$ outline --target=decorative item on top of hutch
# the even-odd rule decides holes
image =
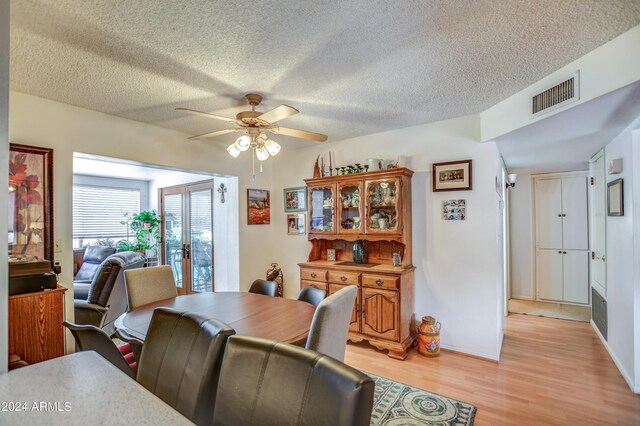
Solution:
[[[309,237],[312,247],[307,262],[300,263],[301,273],[301,287],[312,286],[323,289],[331,294],[348,285],[358,285],[358,293],[352,316],[348,340],[356,342],[365,340],[375,347],[389,351],[388,355],[393,358],[405,359],[407,350],[416,339],[416,330],[412,327],[414,291],[414,267],[412,263],[411,219],[411,178],[414,172],[406,168],[393,168],[385,170],[305,179],[309,189]],[[335,253],[335,260],[328,260],[329,253]],[[356,241],[359,246],[354,254],[353,248]]]

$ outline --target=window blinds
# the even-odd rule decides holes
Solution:
[[[127,225],[120,224],[125,213],[140,213],[140,193],[138,189],[104,187],[84,185],[73,185],[73,239],[105,238],[119,239],[127,237]]]

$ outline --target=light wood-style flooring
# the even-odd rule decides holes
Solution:
[[[507,319],[501,359],[498,363],[444,350],[439,358],[427,358],[420,356],[414,347],[405,361],[394,360],[364,343],[348,345],[345,363],[357,368],[439,394],[471,403],[478,407],[475,425],[640,425],[640,396],[632,393],[590,325],[582,322],[512,314]]]

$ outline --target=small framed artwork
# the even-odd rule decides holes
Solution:
[[[470,190],[472,189],[472,160],[463,160],[461,161],[457,161],[438,163],[433,163],[433,192],[449,191]]]
[[[44,259],[53,262],[53,155],[53,149],[15,144],[10,144],[9,150],[8,205],[8,253],[10,258],[36,258],[40,260]]]
[[[288,188],[284,189],[284,196],[285,212],[301,212],[307,210],[307,186],[303,187]]]
[[[306,213],[299,213],[297,214],[287,214],[287,224],[288,232],[287,230],[288,235],[306,235]]]
[[[624,207],[623,184],[623,179],[617,179],[607,184],[607,208],[608,206],[607,215],[610,216],[624,216]]]
[[[254,189],[247,189],[247,223],[251,225],[270,224],[270,193],[268,190]]]
[[[447,221],[451,220],[455,221],[462,220],[466,220],[466,200],[461,199],[459,200],[444,200],[442,203],[442,219]]]

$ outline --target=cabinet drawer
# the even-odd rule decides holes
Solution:
[[[315,269],[301,269],[301,279],[304,280],[316,281],[327,282],[327,270]]]
[[[328,284],[326,283],[315,281],[301,280],[300,288],[302,289],[304,287],[309,286],[317,288],[323,290],[328,293]]]
[[[397,290],[399,287],[399,277],[377,275],[362,274],[362,286],[374,288],[378,288],[392,290]]]
[[[329,282],[332,282],[341,284],[345,284],[358,285],[359,281],[360,274],[356,272],[331,271],[329,272]]]

